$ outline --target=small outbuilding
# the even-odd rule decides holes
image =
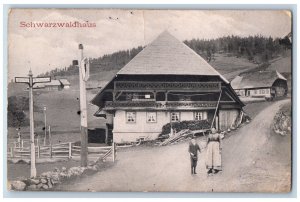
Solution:
[[[55,90],[53,91],[57,90],[57,91],[62,89],[62,85],[60,81],[58,80],[51,80],[51,82],[47,83],[45,83],[45,89],[49,91]]]
[[[288,90],[287,79],[281,74],[278,71],[274,70],[272,71],[260,71],[244,73],[237,76],[231,81],[231,85],[235,91],[241,98],[245,97],[254,98],[261,98],[272,99],[278,97],[283,97],[287,95]]]
[[[70,83],[67,79],[61,79],[59,80],[61,84],[63,89],[69,89],[71,84]]]
[[[45,84],[43,83],[36,83],[33,85],[33,89],[36,90],[44,90],[45,88]],[[30,88],[28,87],[25,89],[27,90]]]

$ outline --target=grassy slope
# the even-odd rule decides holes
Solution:
[[[59,138],[54,138],[54,143],[63,142],[72,141],[76,141],[80,138],[79,134],[80,130],[79,123],[80,125],[80,117],[77,112],[79,111],[79,93],[78,76],[71,76],[66,78],[71,82],[71,88],[67,90],[60,91],[42,92],[34,92],[34,100],[39,109],[35,109],[34,119],[44,122],[43,106],[47,106],[47,124],[51,126],[51,130],[53,135],[59,134]],[[99,127],[105,127],[105,122],[101,119],[97,119],[92,115],[97,111],[97,107],[88,103],[95,95],[95,91],[91,91],[87,90],[88,110],[88,125],[90,128]],[[8,96],[14,95],[21,96],[28,96],[28,91],[24,91],[27,85],[19,84],[9,84],[8,91],[9,91]],[[98,79],[104,83],[103,81],[109,80],[114,74],[114,72],[104,72],[100,75],[92,75],[91,78]],[[35,126],[35,132],[38,134],[44,134],[43,130],[42,132],[43,125],[38,125],[40,126]],[[16,136],[16,130],[12,128],[8,128],[8,133],[10,137]],[[21,130],[25,137],[29,136],[28,135],[29,127],[25,127],[21,129]]]
[[[270,68],[275,69],[280,72],[283,73],[291,73],[292,71],[291,65],[292,67],[291,52],[289,51],[287,51],[284,55],[277,58],[272,61],[271,60],[271,64]]]
[[[257,65],[253,63],[250,63],[247,59],[243,58],[239,58],[231,56],[227,56],[227,54],[216,54],[215,56],[215,60],[211,61],[209,64],[212,66],[227,79],[230,80],[232,80],[235,76],[244,71],[257,67]]]
[[[216,54],[215,56],[215,60],[211,61],[210,64],[226,78],[229,80],[231,80],[236,76],[241,73],[248,70],[254,69],[258,67],[258,65],[250,62],[245,58],[239,58],[231,56],[229,56],[226,54]],[[287,51],[284,56],[281,56],[274,59],[270,61],[270,65],[271,64],[268,68],[268,70],[276,70],[281,73],[282,73],[289,78],[289,76],[291,73],[292,68],[291,67],[291,52]]]

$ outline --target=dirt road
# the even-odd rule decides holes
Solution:
[[[216,175],[208,177],[205,168],[205,149],[200,155],[197,169],[198,175],[190,175],[190,159],[187,151],[188,147],[188,143],[186,142],[176,145],[161,147],[141,147],[133,148],[118,152],[117,161],[113,167],[88,177],[78,180],[67,185],[60,185],[55,189],[61,191],[176,191],[199,192],[286,192],[290,190],[291,148],[291,140],[290,136],[282,137],[271,132],[270,128],[273,118],[280,106],[289,100],[284,100],[273,103],[262,111],[249,123],[230,136],[225,138],[223,142],[223,172]],[[203,140],[198,139],[199,144],[203,144]]]

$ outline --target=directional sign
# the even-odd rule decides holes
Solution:
[[[46,83],[51,82],[51,77],[37,77],[33,78],[33,83]]]
[[[29,77],[15,77],[15,83],[29,83],[30,79],[29,81]]]
[[[82,59],[81,62],[81,66],[80,66],[82,77],[84,81],[87,81],[89,78],[90,64],[89,59],[87,59],[86,57]]]
[[[29,96],[30,100],[29,104],[30,124],[30,155],[31,165],[30,170],[31,174],[29,175],[33,178],[36,177],[36,164],[35,157],[36,151],[35,153],[34,136],[34,131],[33,106],[33,84],[36,83],[44,83],[51,82],[51,77],[35,77],[34,79],[32,72],[30,68],[29,72],[28,77],[15,77],[15,83],[27,83],[29,86]],[[44,108],[45,112],[46,110],[46,105]],[[46,123],[46,117],[45,119],[45,125]]]

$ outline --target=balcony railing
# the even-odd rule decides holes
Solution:
[[[106,101],[105,103],[104,110],[125,109],[145,109],[164,110],[168,110],[183,109],[181,110],[188,109],[214,109],[217,105],[217,101]]]
[[[117,90],[146,90],[144,89],[153,90],[195,90],[205,92],[219,92],[221,89],[221,83],[219,82],[162,82],[132,81],[115,81],[114,84],[114,89]]]

